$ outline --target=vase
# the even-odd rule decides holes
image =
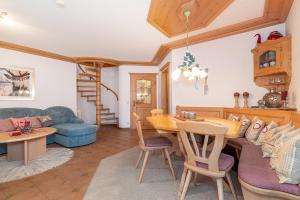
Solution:
[[[265,102],[265,106],[269,108],[278,108],[282,107],[283,104],[281,100],[281,94],[275,90],[277,89],[275,88],[271,88],[269,93],[265,94],[263,98],[263,99]]]
[[[234,108],[239,108],[239,98],[240,97],[236,96],[233,98],[235,99]]]

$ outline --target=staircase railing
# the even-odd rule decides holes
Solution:
[[[117,101],[119,100],[118,94],[113,90],[104,84],[102,83],[100,83],[102,87],[103,87],[108,91],[112,92],[115,97],[116,97]],[[78,62],[77,65],[81,72],[86,73],[86,72],[83,68]],[[89,75],[90,80],[96,80],[94,77],[90,76]]]

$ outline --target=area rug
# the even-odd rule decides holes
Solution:
[[[174,200],[179,199],[177,193],[183,167],[183,161],[177,161],[173,162],[176,173],[177,179],[176,182],[171,174],[167,164],[163,161],[161,156],[157,155],[151,155],[149,159],[142,183],[138,184],[138,177],[141,169],[135,169],[135,165],[139,152],[138,148],[133,148],[107,158],[101,161],[97,169],[86,193],[84,199],[87,200],[95,200],[99,199],[104,200]],[[200,182],[196,185],[191,183],[185,200],[217,200],[217,187],[215,182],[209,178],[200,176]],[[241,199],[241,192],[239,186],[238,188],[236,174],[233,179],[238,194],[238,198]],[[225,199],[231,200],[233,195],[227,190],[225,190],[224,195]]]
[[[0,183],[16,180],[35,175],[46,171],[54,168],[66,162],[72,158],[74,154],[72,150],[65,148],[48,148],[46,153],[34,160],[28,162],[28,165],[24,166],[22,161],[7,161],[5,156],[0,157]]]

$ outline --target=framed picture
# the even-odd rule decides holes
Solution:
[[[33,100],[35,91],[34,88],[34,69],[28,68],[10,67],[12,66],[6,67],[7,66],[4,67],[0,66],[0,100]]]

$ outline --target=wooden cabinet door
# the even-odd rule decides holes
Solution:
[[[131,128],[135,128],[135,124],[133,122],[132,117],[132,113],[135,112],[140,116],[141,120],[141,124],[143,129],[151,129],[153,128],[150,124],[146,119],[146,117],[151,115],[150,111],[158,106],[157,105],[157,101],[156,78],[157,74],[130,74],[131,82],[131,103]]]

